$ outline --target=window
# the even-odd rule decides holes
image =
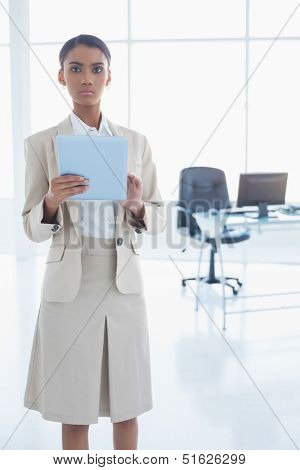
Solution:
[[[8,11],[9,9],[8,0],[1,0],[2,7],[1,5],[0,10],[0,44],[4,44],[9,42],[9,22]]]
[[[267,49],[299,3],[295,0],[276,2],[265,0],[181,0],[130,0],[92,0],[86,4],[75,0],[71,2],[54,0],[50,2],[30,1],[30,35],[31,45],[39,60],[31,53],[32,133],[55,125],[71,111],[72,103],[67,91],[62,89],[57,80],[59,50],[66,40],[81,33],[94,34],[106,41],[112,53],[112,81],[110,89],[106,90],[102,100],[102,109],[110,120],[143,133],[148,137],[158,169],[159,182],[164,199],[176,199],[179,174],[182,168],[192,165],[217,167],[225,171],[231,200],[236,199],[240,171],[289,171],[287,200],[300,200],[296,182],[299,171],[298,113],[300,97],[299,88],[300,70],[298,64],[300,16],[300,7],[295,13],[249,82],[247,99],[245,83]],[[0,47],[4,62],[9,70],[9,54],[5,52],[7,45]],[[5,27],[0,27],[2,41],[8,38],[8,29],[5,37]],[[9,109],[8,96],[5,92],[4,103]],[[7,142],[7,156],[12,145]]]
[[[132,36],[136,39],[179,38],[222,37],[233,37],[244,36],[245,32],[245,0],[169,0],[132,0]]]
[[[79,0],[66,1],[58,0],[45,1],[35,0],[30,0],[30,38],[31,42],[65,42],[70,38],[82,34],[91,34],[99,37],[105,41],[113,40],[121,40],[127,38],[127,1],[121,0],[89,0],[87,3]]]
[[[297,59],[300,55],[300,41],[285,41],[276,43],[253,77],[249,89],[249,158],[248,171],[285,171],[289,172],[288,179],[286,201],[300,201],[299,190],[300,156],[300,135],[299,131],[300,113],[300,64]],[[270,45],[269,41],[251,43],[251,69],[253,69]]]
[[[11,105],[11,73],[10,58],[9,35],[9,17],[2,7],[0,9],[0,52],[1,74],[0,103],[1,101],[0,128],[1,154],[0,161],[0,173],[6,177],[2,179],[0,190],[0,198],[13,198],[14,196],[13,158],[12,148]],[[8,10],[8,0],[2,2],[4,7]]]
[[[282,36],[287,37],[295,36],[299,38],[300,22],[300,13],[299,2],[296,0],[284,0],[279,1],[269,0],[250,0],[250,32],[251,36],[270,37],[276,37],[286,22],[292,14],[292,17],[282,32]],[[293,12],[297,7],[297,11],[293,14]]]
[[[240,97],[221,126],[214,132],[215,128],[243,85],[244,75],[243,45],[237,42],[228,44],[222,42],[190,43],[145,43],[132,45],[132,70],[131,87],[132,109],[132,127],[146,134],[149,139],[161,178],[162,191],[164,199],[177,199],[177,193],[173,192],[178,183],[181,168],[192,166],[207,166],[218,167],[225,171],[231,198],[236,199],[239,173],[244,170],[244,97]],[[193,162],[200,149],[204,149],[200,156]],[[211,139],[207,141],[213,132]]]

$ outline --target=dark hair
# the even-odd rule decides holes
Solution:
[[[60,51],[59,56],[59,60],[61,68],[63,69],[63,64],[68,52],[74,48],[79,44],[83,44],[89,47],[96,47],[102,51],[106,57],[109,65],[111,60],[111,55],[109,50],[106,44],[99,38],[95,36],[91,35],[82,34],[68,40],[63,46]]]

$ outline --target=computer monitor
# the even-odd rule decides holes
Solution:
[[[255,218],[270,217],[268,210],[268,205],[278,205],[285,204],[285,199],[288,173],[245,173],[240,174],[238,194],[237,207],[252,206],[258,206],[259,211],[257,216],[251,216]]]

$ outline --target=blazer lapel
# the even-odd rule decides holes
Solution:
[[[120,228],[125,216],[125,209],[121,202],[117,201],[116,204],[116,226],[117,232],[116,236],[118,237]],[[118,126],[117,126],[107,118],[106,119],[113,136],[123,136],[128,138],[128,146],[129,148],[131,136],[125,135],[124,134],[123,129]],[[128,161],[128,166],[130,166],[129,163]]]
[[[80,220],[80,201],[71,200],[67,200],[65,203],[67,207],[73,224],[79,239],[81,239]],[[58,124],[56,134],[52,137],[53,145],[57,166],[59,169],[58,160],[58,155],[55,138],[57,134],[73,134],[73,129],[71,119],[71,113],[65,119]],[[117,201],[116,204],[116,237],[119,233],[120,227],[124,219],[125,211],[124,207],[121,202]],[[108,119],[107,120],[113,136],[123,136],[128,138],[128,149],[130,145],[131,135],[125,135],[121,127],[117,126]],[[131,164],[128,160],[128,167],[131,168]]]

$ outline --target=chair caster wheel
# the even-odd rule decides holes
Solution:
[[[182,280],[182,287],[186,287],[186,281]]]
[[[241,287],[242,286],[242,282],[241,282],[237,280],[238,285]]]
[[[234,289],[233,288],[233,293],[235,296],[238,295],[238,290]]]

